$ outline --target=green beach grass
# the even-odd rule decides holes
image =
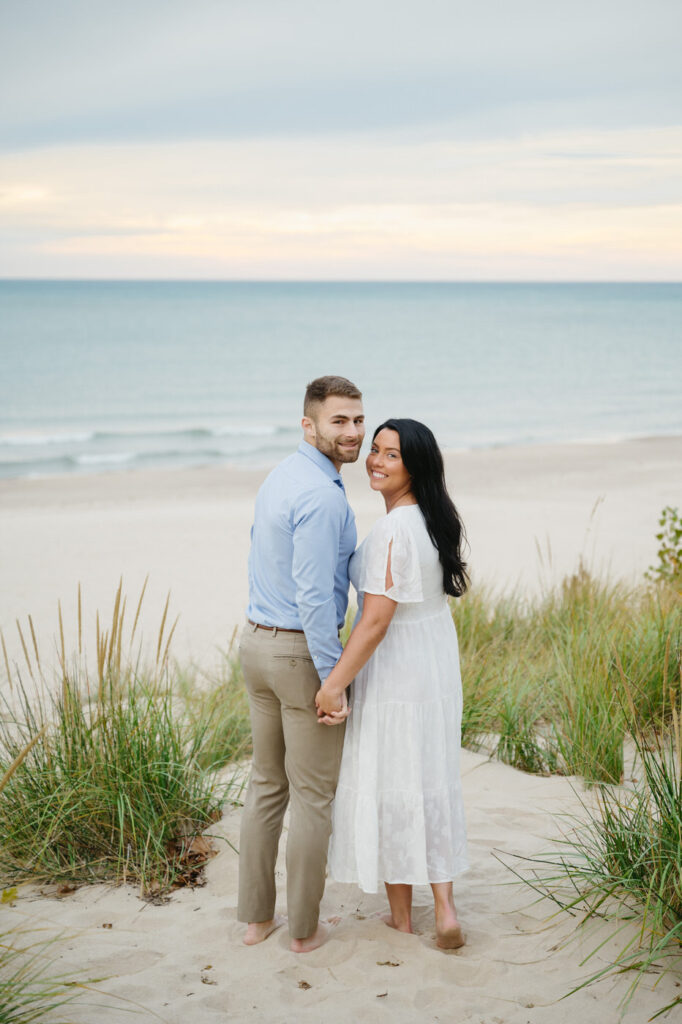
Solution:
[[[57,1011],[74,1001],[80,993],[80,987],[73,981],[53,974],[53,959],[50,954],[56,955],[57,940],[44,940],[26,929],[3,929],[0,924],[0,1024],[29,1024],[48,1019],[54,1024],[66,1024],[66,1018],[55,1015]]]
[[[4,637],[1,644],[10,690],[0,716],[0,875],[4,903],[16,898],[17,882],[59,883],[67,887],[98,881],[135,884],[143,898],[160,898],[174,886],[195,882],[215,849],[205,834],[220,815],[225,799],[236,800],[241,792],[243,772],[219,775],[217,769],[249,754],[248,709],[233,662],[226,660],[226,673],[198,695],[195,676],[181,672],[169,660],[168,601],[163,612],[153,665],[143,668],[134,642],[145,588],[140,596],[131,631],[125,628],[125,601],[119,584],[109,630],[103,630],[97,615],[94,670],[89,671],[82,631],[82,603],[78,593],[78,638],[75,652],[68,658],[59,608],[59,671],[56,679],[45,679],[32,620],[18,632],[25,663],[11,672]],[[57,1023],[59,1010],[89,987],[53,973],[60,941],[3,925],[0,917],[0,1024],[21,1024],[48,1019]]]
[[[234,651],[236,628],[228,648],[224,653],[219,672],[208,676],[195,669],[187,670],[176,664],[174,671],[174,690],[181,703],[181,712],[191,734],[200,738],[196,753],[197,763],[204,769],[215,771],[248,758],[251,753],[251,733],[248,702],[240,663]],[[239,797],[238,783],[235,775],[230,795],[234,798]]]
[[[482,749],[524,771],[578,775],[591,783],[619,783],[623,775],[623,743],[626,727],[624,714],[621,670],[627,679],[639,730],[657,732],[670,723],[669,688],[677,685],[682,639],[682,603],[676,588],[663,584],[632,588],[594,578],[584,567],[540,598],[531,601],[515,595],[494,599],[482,589],[474,589],[452,608],[460,643],[464,697],[462,743],[472,749]]]
[[[572,914],[581,930],[589,929],[589,951],[580,963],[589,970],[594,958],[600,965],[565,995],[568,996],[608,975],[627,974],[632,978],[619,1005],[623,1013],[639,984],[647,977],[653,982],[672,970],[680,978],[682,970],[682,695],[675,691],[667,708],[672,716],[669,729],[640,731],[626,678],[622,678],[626,702],[622,712],[634,751],[631,780],[622,786],[602,785],[594,788],[594,802],[583,802],[583,813],[565,821],[563,838],[549,850],[528,860],[523,870],[507,861],[516,876],[559,911]],[[682,1003],[682,995],[660,1007],[650,1019],[654,1019]],[[616,950],[604,964],[604,947],[607,942]]]
[[[81,993],[72,980],[52,974],[53,961],[50,957],[58,940],[40,937],[27,928],[9,927],[2,919],[6,906],[12,903],[18,894],[15,887],[0,891],[0,1024],[26,1024],[43,1020],[48,1015],[55,1024],[59,1024],[58,1018],[54,1016],[55,1011],[73,1001]],[[0,799],[11,777],[30,752],[31,747],[26,747],[17,757],[0,779]],[[38,736],[32,745],[39,741]]]
[[[32,648],[21,638],[30,684],[17,669],[0,724],[0,776],[5,778],[0,804],[0,878],[6,884],[27,880],[78,884],[105,880],[138,885],[142,896],[159,895],[186,880],[192,880],[214,850],[201,836],[220,816],[223,802],[237,791],[235,778],[222,779],[213,768],[244,752],[244,743],[230,750],[218,723],[218,701],[188,713],[187,702],[179,695],[178,674],[169,661],[170,630],[166,635],[168,602],[162,616],[154,665],[143,669],[134,644],[142,599],[141,595],[129,637],[125,629],[125,600],[119,585],[109,630],[105,632],[96,620],[96,671],[89,671],[82,642],[80,593],[78,651],[67,659],[60,613],[59,678],[51,686],[44,678],[31,621],[28,628]]]

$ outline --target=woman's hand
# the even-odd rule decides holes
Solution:
[[[350,713],[345,693],[346,689],[353,681],[358,672],[368,660],[385,635],[398,603],[383,595],[365,594],[362,616],[356,625],[341,656],[316,695],[319,722],[328,725],[341,724]],[[387,570],[387,586],[391,586],[390,570]]]
[[[349,715],[351,710],[347,700],[345,689],[340,696],[334,695],[323,687],[317,693],[315,702],[316,702],[318,718],[319,723],[327,725],[335,725],[342,724]]]

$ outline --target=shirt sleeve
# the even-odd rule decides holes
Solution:
[[[399,603],[421,602],[423,597],[421,571],[417,543],[408,526],[399,518],[387,516],[377,526],[367,539],[366,550],[359,582],[359,589],[366,593],[386,596]],[[390,559],[392,586],[386,589],[386,577]]]
[[[335,578],[338,566],[340,542],[345,520],[345,500],[338,501],[342,494],[336,495],[330,487],[303,494],[297,504],[293,526],[293,550],[292,573],[296,591],[296,602],[310,653],[320,678],[323,683],[342,654],[342,646],[339,640],[335,594]]]

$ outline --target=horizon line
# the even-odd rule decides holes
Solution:
[[[101,283],[150,284],[154,283],[201,284],[245,284],[262,285],[267,284],[308,285],[312,284],[329,285],[337,284],[370,285],[456,285],[577,285],[682,284],[682,278],[628,278],[604,279],[560,278],[555,279],[519,278],[306,278],[174,277],[75,277],[31,276],[0,276],[0,283]]]

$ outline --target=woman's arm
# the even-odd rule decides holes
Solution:
[[[352,632],[342,655],[318,692],[316,700],[319,715],[328,715],[343,709],[343,694],[358,672],[369,659],[385,635],[398,603],[383,595],[365,594],[364,598],[362,616]]]

